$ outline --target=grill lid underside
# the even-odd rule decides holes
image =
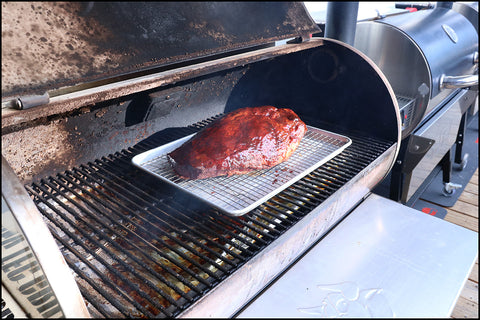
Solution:
[[[2,98],[29,95],[42,95],[46,92],[96,81],[101,81],[179,63],[264,45],[280,40],[316,33],[319,29],[309,15],[303,4],[299,2],[67,2],[2,2]]]

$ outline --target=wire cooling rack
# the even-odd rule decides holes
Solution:
[[[298,147],[288,160],[268,169],[254,171],[246,174],[199,179],[183,179],[176,174],[167,158],[167,154],[180,146],[196,134],[193,134],[156,148],[142,153],[132,158],[132,163],[141,169],[181,189],[195,197],[204,201],[228,214],[236,216],[242,215],[253,209],[268,199],[297,181],[340,153],[351,144],[351,140],[347,137],[307,125],[307,130]]]

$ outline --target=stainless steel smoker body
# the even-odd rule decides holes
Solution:
[[[351,46],[333,39],[309,39],[318,29],[301,3],[276,2],[161,2],[49,3],[2,2],[2,291],[25,315],[51,317],[231,317],[237,312],[368,197],[371,191],[390,171],[398,154],[402,135],[399,108],[393,89],[380,69],[365,55]],[[242,216],[231,216],[192,197],[134,166],[131,161],[134,156],[201,130],[219,116],[235,109],[262,105],[291,108],[309,125],[347,136],[353,141],[343,152]],[[289,39],[288,43],[276,46],[274,42]]]
[[[463,15],[452,9],[437,7],[420,11],[390,16],[385,18],[359,22],[357,26],[354,46],[371,58],[385,74],[393,88],[399,104],[402,127],[402,147],[390,181],[390,198],[405,203],[413,203],[432,170],[441,162],[443,164],[445,191],[450,192],[455,189],[455,183],[450,181],[451,161],[450,150],[456,143],[457,149],[454,162],[461,163],[466,160],[461,150],[467,110],[473,111],[478,94],[478,34],[474,25]]]

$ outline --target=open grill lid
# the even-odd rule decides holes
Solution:
[[[2,99],[28,95],[42,95],[47,91],[94,82],[105,81],[109,79],[123,79],[141,71],[155,70],[175,64],[270,44],[276,41],[318,32],[318,28],[302,3],[294,2],[76,2],[72,3],[50,2],[2,2]]]

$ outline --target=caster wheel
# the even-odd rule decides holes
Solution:
[[[444,188],[442,190],[442,194],[446,197],[450,197],[454,195],[456,191],[456,189],[447,189],[444,185]]]
[[[458,189],[462,188],[462,185],[450,182],[446,183],[444,183],[444,186],[442,190],[442,194],[447,197],[451,197],[456,191],[456,189]]]

